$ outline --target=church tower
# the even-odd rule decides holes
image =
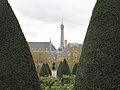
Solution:
[[[59,51],[63,51],[64,47],[64,29],[63,20],[60,27],[61,29],[61,37],[60,44]]]

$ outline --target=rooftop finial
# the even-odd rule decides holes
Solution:
[[[51,40],[50,38],[50,42],[51,44]]]

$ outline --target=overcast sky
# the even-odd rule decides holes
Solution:
[[[59,48],[60,44],[60,36],[61,32],[60,27],[62,19],[63,19],[64,25],[65,26],[64,30],[65,36],[64,36],[67,41],[68,39],[68,43],[83,43],[84,39],[87,29],[89,23],[93,8],[95,4],[96,0],[8,0],[16,15],[18,19],[21,26],[23,32],[28,42],[32,41],[33,42],[49,42],[51,38],[52,42],[56,48]]]

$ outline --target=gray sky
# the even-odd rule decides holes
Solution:
[[[63,19],[65,28],[64,27],[65,39],[69,41],[67,42],[76,43],[83,43],[84,39],[87,29],[89,23],[93,8],[95,4],[96,0],[8,0],[16,15],[18,19],[21,26],[23,32],[27,40],[27,41],[31,41],[36,42],[36,41],[41,42],[49,42],[50,40],[51,39],[56,48],[59,48],[60,44],[60,31],[61,33],[60,27],[62,19]]]

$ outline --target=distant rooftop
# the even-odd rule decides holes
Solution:
[[[28,42],[28,43],[34,51],[36,51],[41,48],[47,49],[45,50],[47,51],[57,51],[57,50],[51,42]]]
[[[69,51],[70,49],[71,48],[77,46],[75,47],[82,48],[82,44],[74,43],[69,43],[67,46],[61,53],[63,55]]]
[[[57,51],[57,50],[51,42],[28,42],[29,46],[31,47],[33,51],[38,51],[40,49],[44,49],[47,51],[44,51],[50,54],[50,56],[53,56],[59,53],[60,54],[64,55],[65,54],[71,49],[69,48],[75,47],[75,46],[79,48],[82,48],[82,44],[74,43],[69,43],[66,48],[62,51]]]

